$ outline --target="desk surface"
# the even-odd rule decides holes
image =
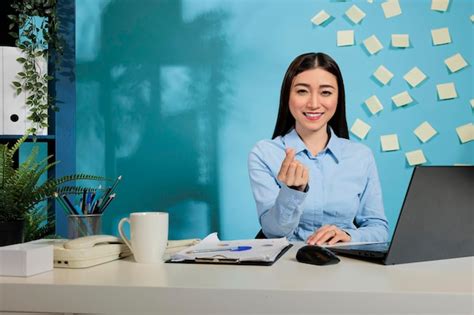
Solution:
[[[328,266],[317,266],[298,263],[295,259],[296,250],[302,245],[297,244],[272,266],[248,266],[173,264],[149,265],[136,263],[130,258],[85,269],[60,269],[26,278],[0,277],[0,311],[19,311],[93,313],[125,313],[154,312],[160,314],[227,314],[286,314],[323,313],[327,314],[350,313],[380,314],[387,313],[472,314],[474,301],[473,284],[474,257],[389,266],[385,266],[342,257],[339,264]]]

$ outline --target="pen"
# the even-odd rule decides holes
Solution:
[[[102,214],[113,199],[114,199],[116,195],[115,193],[111,195],[108,198],[108,199],[101,208],[98,209],[98,213],[101,214]]]
[[[242,251],[249,250],[253,247],[249,246],[238,246],[234,247],[217,248],[211,249],[199,249],[188,251],[187,250],[186,254],[203,253],[211,252],[230,251]]]

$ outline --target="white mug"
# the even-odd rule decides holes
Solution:
[[[168,213],[162,212],[136,212],[130,214],[129,218],[122,218],[119,223],[118,226],[119,233],[123,240],[128,246],[132,252],[137,263],[159,263],[163,262],[163,256],[166,249],[168,238]],[[126,221],[130,224],[130,240],[126,237],[123,231],[123,225]]]

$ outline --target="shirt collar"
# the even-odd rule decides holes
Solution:
[[[304,143],[299,136],[294,128],[284,136],[283,139],[286,148],[291,148],[295,149],[295,154],[306,150],[309,154],[309,151]],[[325,149],[331,154],[338,164],[341,157],[342,149],[342,139],[337,136],[329,126],[330,134],[330,138],[328,143]]]

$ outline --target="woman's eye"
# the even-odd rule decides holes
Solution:
[[[307,93],[309,91],[305,90],[299,90],[295,91],[298,92],[296,93],[302,95]]]
[[[331,91],[323,91],[322,90],[321,95],[325,96],[329,96],[333,94],[332,93]]]

